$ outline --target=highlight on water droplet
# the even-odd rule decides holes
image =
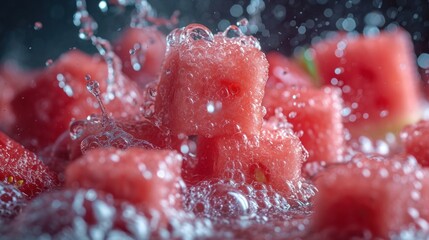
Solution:
[[[183,33],[185,34],[185,38],[188,40],[194,40],[192,41],[203,40],[213,42],[214,38],[213,34],[208,28],[203,25],[199,24],[190,24],[183,29]]]
[[[37,21],[34,23],[33,29],[37,31],[42,29],[43,28],[43,24],[41,22]]]
[[[48,59],[47,61],[46,59],[45,66],[47,66],[48,67],[52,65],[53,64],[53,60],[52,59]]]

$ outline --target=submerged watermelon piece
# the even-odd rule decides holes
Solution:
[[[104,100],[107,111],[114,116],[129,116],[139,111],[137,106],[139,94],[137,87],[131,82],[122,76],[118,76],[113,86],[117,97],[110,101],[105,101],[107,85],[106,81],[107,77],[107,68],[105,62],[99,57],[92,57],[76,50],[63,54],[53,65],[46,68],[37,78],[34,85],[27,88],[15,97],[12,103],[13,109],[17,119],[14,129],[14,135],[27,147],[38,150],[52,144],[61,134],[67,130],[72,119],[83,119],[91,114],[100,112],[99,105],[95,97],[88,91],[86,86],[87,82],[86,79],[90,78],[99,82],[102,100]]]
[[[406,153],[413,155],[422,166],[429,167],[429,121],[423,120],[417,123],[407,126],[404,128],[401,134],[401,138],[404,144]]]
[[[420,101],[420,94],[418,90],[419,82],[411,39],[408,33],[403,30],[399,29],[391,32],[383,32],[376,36],[360,36],[354,37],[341,34],[333,38],[321,42],[315,45],[303,55],[309,60],[313,59],[319,79],[321,84],[337,86],[342,89],[345,108],[343,112],[346,127],[356,136],[365,135],[376,138],[383,137],[388,132],[398,132],[404,125],[415,122],[419,119],[421,110]]]
[[[342,106],[341,93],[338,89],[330,87],[325,87],[321,89],[281,87],[277,86],[272,88],[268,87],[266,89],[263,104],[267,108],[267,113],[265,117],[267,119],[276,115],[276,111],[279,111],[285,115],[288,121],[293,125],[293,129],[298,135],[309,155],[308,161],[317,161],[334,162],[341,161],[344,148],[344,128],[342,123],[341,110]]]
[[[425,180],[429,179],[428,172],[423,171],[413,159],[394,158],[386,159],[374,157],[370,158],[362,156],[357,156],[350,162],[329,167],[317,176],[315,182],[316,186],[319,191],[314,200],[314,214],[312,218],[311,232],[320,239],[334,239],[369,238],[373,239],[378,238],[384,239],[402,230],[411,228],[422,229],[428,226],[427,204],[429,183]]]
[[[161,70],[161,65],[165,55],[166,47],[166,42],[164,34],[159,31],[156,27],[146,27],[144,28],[129,28],[123,33],[121,37],[116,43],[114,49],[122,61],[123,71],[130,79],[137,82],[142,85],[144,85],[149,82],[155,80],[159,77]]]
[[[9,232],[8,239],[42,239],[48,236],[52,239],[92,239],[96,238],[115,239],[148,239],[150,232],[148,228],[149,221],[145,216],[139,213],[135,207],[127,203],[115,201],[111,195],[107,195],[93,190],[78,189],[76,190],[65,190],[47,193],[40,196],[32,201],[19,216],[15,219]]]
[[[0,132],[0,181],[14,185],[29,198],[32,198],[42,192],[54,188],[58,186],[58,180],[54,173],[51,172],[35,154],[24,148],[24,147],[7,136],[4,133]]]
[[[266,55],[269,65],[269,77],[267,82],[267,86],[273,87],[280,84],[280,85],[303,87],[301,86],[310,87],[313,85],[311,76],[297,63],[278,52],[270,52]]]
[[[257,134],[261,128],[263,117],[263,109],[261,105],[265,85],[267,77],[268,64],[264,54],[260,51],[259,44],[253,37],[243,36],[228,38],[223,32],[214,36],[205,26],[193,24],[181,29],[177,29],[168,36],[169,45],[159,85],[155,103],[155,115],[161,119],[162,124],[172,130],[173,134],[198,135],[209,137],[233,134],[239,132],[247,134]]]
[[[287,195],[289,192],[287,182],[293,182],[300,177],[302,163],[305,161],[306,155],[305,151],[300,141],[289,127],[279,127],[272,123],[265,122],[261,132],[258,136],[253,135],[237,134],[230,136],[218,137],[210,139],[204,139],[199,141],[199,146],[204,150],[198,153],[200,168],[204,169],[206,174],[211,174],[212,177],[224,179],[231,179],[239,182],[243,180],[248,183],[252,183],[257,182],[268,185],[283,195]]]
[[[164,208],[175,207],[178,203],[177,201],[178,187],[180,176],[181,163],[182,159],[180,155],[173,151],[167,150],[148,150],[137,148],[130,148],[126,150],[121,150],[112,148],[106,149],[99,148],[88,152],[83,156],[70,164],[66,170],[66,187],[93,188],[111,194],[116,198],[149,208],[156,209],[160,211]]]

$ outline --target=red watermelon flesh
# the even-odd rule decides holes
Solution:
[[[277,86],[272,88],[268,87],[266,89],[263,104],[267,108],[267,113],[265,117],[267,119],[276,115],[276,109],[285,115],[302,142],[309,155],[308,162],[318,161],[333,162],[341,161],[344,148],[344,131],[342,122],[341,111],[342,106],[341,93],[337,88],[325,87],[320,89],[306,88],[299,88],[281,87]]]
[[[115,198],[123,200],[139,205],[156,209],[160,211],[164,208],[170,208],[179,205],[177,196],[179,189],[180,173],[182,157],[174,151],[166,150],[147,150],[139,148],[131,148],[124,150],[109,148],[107,149],[99,148],[90,151],[69,165],[66,171],[66,187],[93,188],[108,193],[112,194]]]
[[[297,63],[278,52],[271,52],[267,53],[266,57],[268,61],[269,65],[269,77],[267,82],[267,86],[275,86],[279,84],[289,86],[300,86],[310,87],[313,85],[311,76]]]
[[[192,24],[185,28],[176,30],[168,36],[169,46],[163,68],[155,103],[155,115],[161,119],[162,124],[171,130],[173,134],[198,135],[208,137],[230,135],[240,132],[247,134],[257,134],[261,128],[263,116],[263,110],[261,103],[267,76],[268,64],[264,54],[260,51],[257,41],[253,37],[245,36],[229,38],[220,33],[214,36],[208,29],[201,25]]]
[[[116,43],[114,49],[122,61],[123,71],[130,79],[137,82],[142,85],[144,85],[149,82],[155,80],[159,77],[161,70],[161,65],[165,55],[166,47],[166,42],[164,34],[159,31],[156,27],[145,27],[143,28],[129,28],[123,32],[121,37]]]
[[[411,125],[406,126],[402,131],[401,136],[405,149],[406,153],[413,155],[422,166],[429,167],[429,121],[423,120]]]
[[[205,145],[199,146],[204,151],[198,152],[197,156],[200,163],[200,169],[204,169],[204,174],[211,174],[212,177],[224,179],[231,179],[239,182],[244,181],[248,183],[258,182],[267,185],[271,185],[273,189],[284,195],[289,193],[287,182],[293,182],[299,178],[301,173],[301,167],[306,158],[306,153],[299,139],[297,138],[289,127],[279,127],[272,123],[266,122],[263,126],[262,132],[258,136],[253,135],[237,134],[230,136],[217,137],[210,139],[204,139],[198,143]]]
[[[314,200],[314,213],[311,220],[312,224],[310,228],[313,233],[321,239],[349,239],[353,237],[388,238],[393,234],[411,227],[422,228],[422,221],[428,221],[428,216],[418,214],[427,212],[424,201],[427,197],[428,191],[422,190],[422,185],[426,190],[429,184],[423,179],[428,179],[428,175],[416,164],[415,160],[396,157],[389,159],[375,157],[369,158],[361,155],[354,158],[351,162],[330,166],[316,177],[315,184],[319,191]]]
[[[405,125],[414,122],[419,119],[421,110],[420,101],[420,94],[418,90],[418,75],[413,53],[413,48],[409,34],[403,30],[399,29],[391,32],[383,32],[376,36],[349,36],[342,34],[314,45],[304,56],[313,58],[320,82],[325,85],[333,85],[341,88],[343,93],[344,107],[343,113],[346,126],[354,136],[366,135],[372,137],[382,137],[388,132],[397,132]]]
[[[29,151],[0,131],[0,180],[6,183],[14,185],[24,194],[29,198],[31,198],[47,190],[55,188],[58,186],[58,180],[54,173],[51,172],[35,154]]]
[[[53,143],[63,132],[67,130],[72,119],[84,119],[89,115],[95,113],[100,113],[97,100],[87,89],[87,82],[85,79],[89,77],[99,82],[102,99],[108,112],[117,117],[123,116],[129,116],[139,111],[136,105],[139,100],[139,93],[137,87],[131,82],[121,75],[116,80],[114,87],[117,97],[110,101],[105,101],[107,72],[107,68],[105,62],[99,57],[92,57],[76,50],[63,54],[53,65],[46,68],[36,79],[35,84],[25,89],[14,98],[12,105],[17,118],[14,134],[24,145],[33,149],[40,149]]]

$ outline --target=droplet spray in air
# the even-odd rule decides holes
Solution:
[[[94,95],[100,107],[102,114],[103,118],[107,118],[107,113],[104,105],[102,101],[100,96],[101,92],[100,90],[98,81],[91,79],[91,77],[88,73],[85,77],[85,79],[87,82],[86,86],[88,91],[93,95]]]
[[[79,37],[84,40],[90,40],[91,42],[96,48],[105,61],[107,65],[108,72],[107,83],[107,90],[104,99],[107,103],[114,99],[115,95],[113,85],[121,68],[121,64],[119,59],[113,51],[113,49],[109,41],[100,37],[96,37],[95,33],[98,28],[98,24],[91,16],[88,12],[86,6],[86,0],[76,0],[77,13],[76,11],[73,21],[76,26],[80,27],[79,32]]]

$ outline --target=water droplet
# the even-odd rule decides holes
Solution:
[[[69,133],[72,140],[76,140],[76,139],[80,138],[85,130],[85,121],[79,120],[78,121],[74,121],[71,123]]]
[[[229,25],[231,26],[227,27],[223,33],[223,37],[224,36],[228,38],[236,38],[240,37],[244,35],[239,27],[235,25]]]
[[[213,42],[214,38],[213,34],[212,33],[208,28],[203,25],[199,24],[191,24],[189,25],[183,29],[183,33],[187,39],[193,40],[195,41],[199,40],[203,40],[211,42]]]
[[[103,12],[107,12],[108,10],[108,6],[106,1],[102,0],[103,1],[100,1],[98,5],[99,9]]]
[[[50,66],[53,64],[53,60],[52,59],[48,59],[45,63],[45,66],[49,67]]]
[[[37,21],[38,22],[35,22],[33,27],[35,31],[36,30],[37,31],[42,29],[43,28],[43,24],[41,22]]]

